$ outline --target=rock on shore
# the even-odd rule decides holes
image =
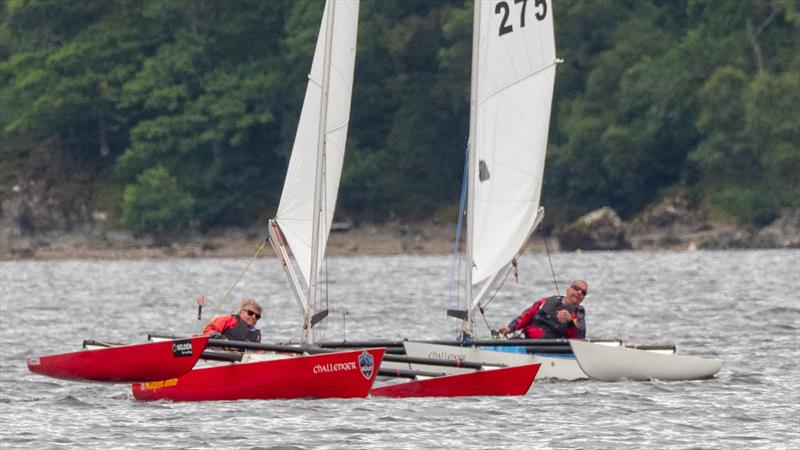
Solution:
[[[636,219],[628,223],[622,221],[613,209],[605,207],[591,212],[556,230],[560,249],[564,251],[587,250],[655,250],[659,249],[680,250],[750,248],[800,248],[800,209],[785,209],[777,220],[768,226],[760,229],[741,228],[730,223],[709,221],[699,212],[690,208],[685,200],[678,198],[669,198],[647,210]]]

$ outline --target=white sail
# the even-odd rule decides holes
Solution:
[[[333,219],[345,150],[353,83],[359,4],[358,0],[328,0],[326,3],[299,123],[276,218],[308,287],[318,274],[324,257],[330,226]],[[330,50],[327,107],[322,110],[324,103],[325,53],[326,48]],[[315,197],[321,193],[318,229],[314,231]],[[324,124],[324,146],[321,158],[319,153],[320,125]],[[328,21],[331,8],[334,12],[333,20]],[[321,189],[317,189],[318,183],[322,183]],[[312,256],[314,246],[317,254]],[[328,24],[332,24],[332,29],[328,30]],[[318,169],[318,163],[324,165]],[[318,172],[323,176],[318,179]]]
[[[470,137],[472,152],[469,189],[473,189],[470,213],[472,228],[468,235],[471,247],[472,267],[471,281],[474,285],[494,275],[510,262],[522,248],[533,229],[539,207],[553,91],[556,61],[551,0],[530,0],[519,2],[508,0],[480,0],[476,17],[479,23],[473,45],[477,45],[473,73],[476,78],[473,99],[475,110],[474,128]]]

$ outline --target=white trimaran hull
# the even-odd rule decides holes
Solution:
[[[404,343],[405,352],[408,356],[447,360],[457,360],[509,366],[537,363],[542,363],[535,380],[554,379],[572,381],[587,378],[586,374],[580,369],[573,356],[568,354],[548,355],[536,355],[487,350],[474,347],[451,346],[408,341]],[[421,365],[412,365],[412,370],[430,370],[434,369]],[[460,373],[465,372],[469,369],[448,368],[449,373]]]
[[[632,380],[644,381],[653,379],[666,380],[686,380],[712,378],[721,368],[721,360],[630,348],[618,343],[571,340],[572,354],[523,354],[481,349],[474,347],[451,346],[416,342],[404,343],[406,354],[410,356],[507,365],[512,366],[537,362],[542,363],[536,379],[550,379],[568,381],[591,379],[603,381]],[[454,373],[465,369],[449,368]]]

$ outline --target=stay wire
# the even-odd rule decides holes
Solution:
[[[269,238],[267,237],[259,247],[254,255],[246,266],[232,284],[221,300],[218,303],[214,309],[210,319],[206,322],[200,331],[210,324],[215,316],[218,315],[230,296],[235,287],[247,272],[266,246]]]
[[[460,291],[457,286],[460,281],[460,272],[459,267],[461,263],[459,248],[462,230],[464,214],[466,206],[467,176],[468,178],[468,157],[469,149],[468,147],[462,177],[462,183],[456,232],[453,248],[452,258],[453,262],[451,267],[449,284],[448,301],[448,307],[453,307],[453,289],[455,284],[456,292],[455,307],[459,307],[459,299]],[[455,273],[458,273],[458,279],[454,281]]]
[[[485,304],[481,306],[481,311],[483,314],[483,308],[487,307],[496,297],[504,285],[511,273],[511,271],[507,271],[500,284],[495,288],[493,293],[491,297],[487,300]]]
[[[542,233],[542,237],[544,241],[548,260],[548,262],[550,266],[552,276],[557,294],[558,295],[560,296],[560,293],[553,266],[551,259],[548,242],[546,237],[544,233]]]
[[[494,289],[494,293],[489,298],[484,305],[478,306],[483,320],[488,329],[492,330],[485,316],[484,310],[495,298],[507,280],[511,272],[512,271],[508,271],[503,278],[499,285]],[[552,262],[547,239],[544,233],[541,234],[545,245],[547,257],[557,294],[560,296],[560,292],[556,278]]]

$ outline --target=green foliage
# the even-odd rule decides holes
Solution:
[[[192,216],[193,198],[178,186],[176,179],[162,166],[157,166],[146,170],[136,178],[136,184],[127,186],[124,191],[121,222],[126,228],[139,235],[147,234],[153,236],[158,244],[165,244],[182,235],[188,228]]]
[[[738,218],[742,223],[760,226],[767,225],[778,217],[778,203],[771,195],[770,189],[765,189],[762,185],[750,186],[724,185],[718,191],[712,192],[709,197],[712,203]]]
[[[191,207],[173,211],[176,223],[191,220],[201,228],[254,223],[276,207],[300,111],[324,2],[320,0],[86,0],[75,2],[48,0],[0,0],[0,187],[45,178],[55,188],[94,181],[97,206],[116,215],[128,210],[125,225],[138,232],[162,231],[139,220],[152,207],[156,218],[163,215],[159,205],[140,201],[173,181],[178,197],[192,199]],[[558,67],[543,198],[549,219],[568,220],[600,206],[611,206],[624,217],[632,217],[666,190],[685,189],[700,195],[700,203],[721,209],[748,224],[765,224],[783,207],[798,207],[800,196],[800,76],[800,8],[795,0],[552,0],[558,55],[566,61]],[[339,212],[355,220],[382,220],[392,217],[425,217],[458,204],[467,136],[473,1],[467,0],[362,0],[353,98]],[[129,187],[122,205],[113,205],[125,184]]]
[[[761,72],[750,81],[742,71],[729,67],[722,67],[711,76],[699,93],[705,107],[698,117],[697,126],[706,136],[690,156],[704,175],[698,185],[715,205],[732,214],[745,224],[764,225],[776,217],[781,207],[800,207],[800,111],[797,106],[800,101],[800,79],[788,73],[775,77]]]

